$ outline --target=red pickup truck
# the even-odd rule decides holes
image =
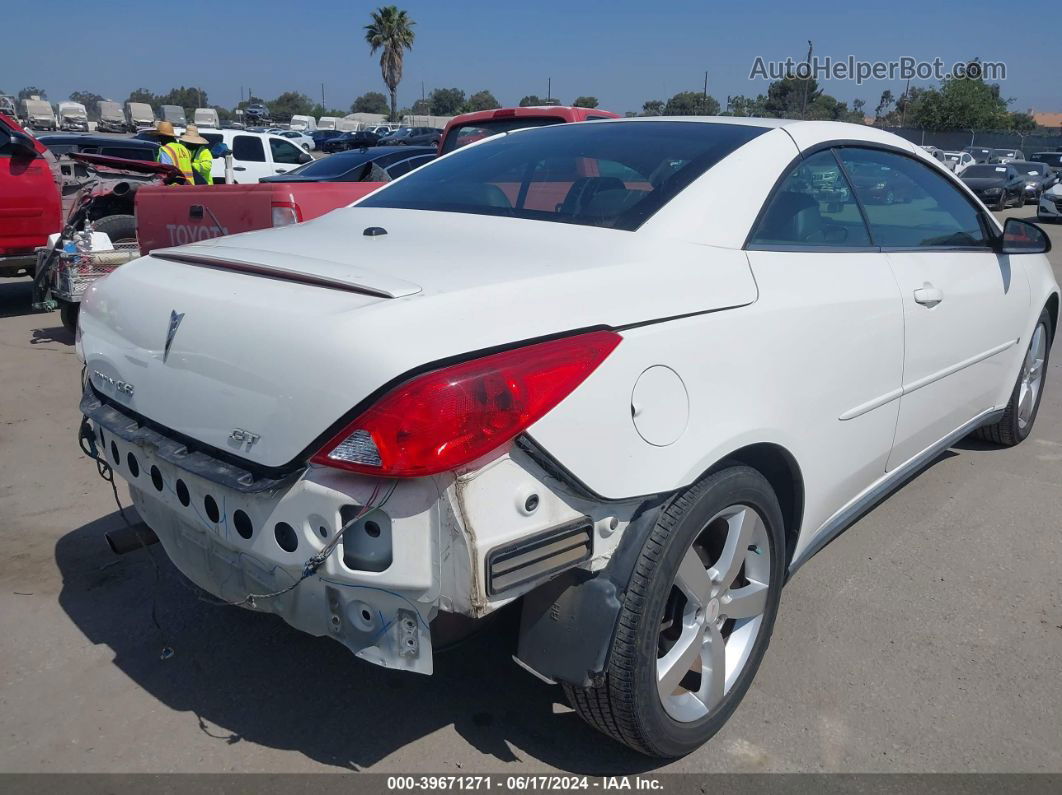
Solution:
[[[278,177],[270,177],[257,184],[143,188],[136,195],[137,238],[144,255],[157,248],[181,245],[221,236],[309,220],[357,200],[430,158],[412,147],[379,147],[372,149],[342,153],[312,162]],[[455,116],[445,127],[438,151],[443,154],[488,136],[520,128],[618,117],[614,113],[596,109],[556,106],[543,106],[489,110]]]
[[[16,276],[25,271],[32,273],[36,259],[34,249],[46,243],[49,235],[60,230],[62,223],[62,205],[57,173],[46,158],[46,148],[30,135],[11,117],[0,113],[0,276]]]

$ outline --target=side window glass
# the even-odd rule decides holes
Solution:
[[[870,240],[864,221],[849,185],[832,152],[825,149],[798,163],[789,173],[771,196],[750,241],[750,245],[759,248],[802,246],[847,248],[870,246]]]
[[[846,147],[838,150],[856,192],[864,206],[874,243],[884,247],[917,247],[921,248],[978,247],[989,245],[979,212],[960,190],[945,177],[913,158],[886,151]]]
[[[406,159],[387,168],[386,173],[390,179],[395,179],[411,170],[411,163],[410,159]]]
[[[237,160],[255,162],[265,162],[265,154],[261,139],[253,136],[243,135],[234,137],[233,150],[233,158]]]
[[[270,146],[274,163],[287,164],[299,164],[302,151],[296,146],[287,141],[275,138],[270,138]]]

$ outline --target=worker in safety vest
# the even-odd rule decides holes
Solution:
[[[157,156],[158,162],[175,166],[180,172],[186,184],[195,184],[191,153],[185,144],[181,143],[177,138],[173,125],[167,121],[160,121],[151,135],[159,141],[160,145]]]
[[[186,128],[185,133],[177,139],[186,145],[190,152],[194,177],[194,183],[198,185],[213,185],[212,171],[213,165],[213,156],[209,141],[199,134],[197,126],[190,123]]]

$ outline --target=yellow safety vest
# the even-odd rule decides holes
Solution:
[[[178,141],[173,141],[160,147],[160,162],[161,160],[161,152],[165,151],[183,176],[187,185],[195,185],[191,154],[186,146],[182,143]]]
[[[202,184],[213,185],[213,180],[212,176],[213,158],[209,147],[204,145],[199,147],[195,153],[192,160],[192,165]]]

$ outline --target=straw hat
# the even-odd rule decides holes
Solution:
[[[178,140],[182,142],[199,145],[209,145],[210,142],[199,134],[197,125],[193,124],[188,124],[183,135],[181,135]]]
[[[172,123],[168,121],[159,121],[154,130],[148,132],[147,134],[157,137],[163,137],[163,136],[176,138],[176,134]]]

